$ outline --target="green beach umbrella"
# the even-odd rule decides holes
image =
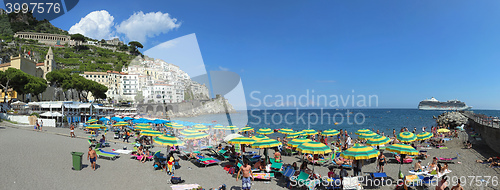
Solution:
[[[126,126],[130,124],[126,122],[118,122],[112,125],[115,126]]]
[[[185,143],[183,142],[177,138],[173,136],[169,136],[163,135],[161,136],[155,137],[154,140],[155,143],[166,146],[177,146],[182,145]]]
[[[249,127],[245,127],[240,129],[241,132],[254,131],[254,128]]]
[[[252,144],[256,142],[257,141],[251,138],[245,137],[238,137],[233,139],[227,142],[230,144]]]
[[[193,127],[194,130],[201,131],[206,131],[210,129],[203,125],[197,125]]]
[[[366,143],[367,145],[372,146],[377,146],[386,144],[390,142],[390,138],[383,136],[378,135],[378,136],[373,137],[369,139]]]
[[[286,134],[290,134],[295,132],[295,131],[289,128],[283,128],[279,130],[278,129],[278,133]]]
[[[287,145],[291,147],[297,147],[302,144],[308,142],[309,142],[313,141],[307,138],[297,138],[295,139],[294,139],[290,141],[289,141]]]
[[[145,123],[139,123],[134,126],[138,127],[151,127],[149,124]]]
[[[252,136],[251,138],[257,141],[264,140],[265,139],[269,139],[267,136],[263,135],[255,135],[257,136]]]
[[[344,151],[340,154],[340,156],[347,159],[358,160],[369,159],[377,157],[379,155],[379,151],[367,146],[362,146],[358,144],[354,144],[356,145]]]
[[[199,132],[195,133],[194,133],[186,135],[186,136],[183,138],[188,140],[195,139],[199,139],[204,138],[210,136],[207,133]]]
[[[102,129],[107,128],[105,126],[98,124],[93,124],[86,127],[88,129]]]
[[[370,131],[370,133],[363,133],[359,135],[358,136],[359,140],[360,139],[366,140],[374,137],[378,135],[377,134]]]
[[[368,129],[361,129],[357,130],[358,131],[354,134],[359,135],[367,133],[371,133],[372,131]]]
[[[97,119],[91,119],[86,122],[87,123],[94,123],[98,121]]]
[[[416,140],[417,138],[418,137],[414,134],[410,132],[402,132],[397,135],[397,139],[401,142],[412,142]]]
[[[332,152],[330,148],[327,145],[323,144],[324,143],[309,141],[311,142],[307,142],[303,143],[297,147],[297,150],[302,153],[317,154],[326,154]]]
[[[302,133],[304,132],[298,131],[300,132],[296,132],[288,134],[287,134],[286,138],[296,138],[304,134]]]
[[[143,131],[153,130],[149,127],[144,127],[138,126],[140,127],[135,127],[134,130]]]
[[[258,141],[252,144],[251,147],[254,148],[268,148],[277,147],[281,145],[282,145],[282,143],[274,139],[264,139],[259,141]]]
[[[334,136],[340,134],[340,132],[334,129],[329,129],[331,130],[326,130],[321,133],[322,136]]]
[[[428,132],[424,132],[417,134],[417,139],[420,140],[425,140],[433,137],[433,134]]]
[[[234,131],[232,130],[237,131],[240,129],[238,127],[234,126],[228,126],[224,129],[227,130],[229,130]]]
[[[199,133],[199,131],[191,129],[186,129],[181,131],[180,130],[180,134],[184,135],[188,135],[192,134]]]
[[[184,127],[184,126],[180,124],[175,123],[170,126],[172,129],[183,129]]]
[[[220,129],[221,130],[225,129],[225,127],[221,125],[215,125],[215,126],[211,128],[216,129]]]
[[[264,135],[266,135],[274,133],[274,131],[272,129],[268,128],[262,128],[258,130],[257,129],[256,133]]]
[[[419,153],[418,151],[411,146],[410,145],[402,144],[393,144],[393,145],[386,147],[386,149],[385,150],[396,153],[400,154],[413,155],[418,155]]]
[[[158,131],[148,130],[143,130],[145,131],[141,131],[140,135],[145,136],[158,136],[163,135],[163,133]]]
[[[313,129],[304,129],[303,131],[302,129],[303,135],[315,135],[319,133]]]

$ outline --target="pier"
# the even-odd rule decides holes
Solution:
[[[500,146],[498,146],[500,143],[500,126],[498,118],[484,115],[482,114],[477,114],[470,111],[460,111],[460,113],[468,118],[468,125],[474,128],[479,135],[478,139],[483,141],[492,149],[496,152],[500,154]]]

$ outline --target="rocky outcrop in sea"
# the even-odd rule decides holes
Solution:
[[[459,126],[467,123],[468,119],[467,117],[458,112],[445,112],[437,117],[436,120],[437,124],[442,126],[444,125],[448,125],[452,127]]]

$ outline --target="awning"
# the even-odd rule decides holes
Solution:
[[[86,103],[85,104],[81,104],[80,103],[79,108],[90,108],[91,104],[90,103]]]
[[[80,108],[79,105],[71,104],[65,104],[64,106],[65,108],[78,109]]]
[[[62,117],[63,115],[61,113],[57,112],[49,112],[51,111],[40,114],[40,116],[49,117]]]
[[[61,108],[62,106],[62,104],[41,104],[41,107],[44,108]]]

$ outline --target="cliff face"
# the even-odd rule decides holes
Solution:
[[[168,116],[173,117],[192,117],[201,115],[212,114],[217,114],[226,113],[226,108],[229,113],[234,113],[236,112],[233,107],[229,102],[228,100],[224,98],[219,96],[217,98],[202,102],[201,105],[197,106],[192,106],[191,104],[185,103],[180,103],[179,107],[183,107],[185,108],[170,110],[167,112]],[[190,106],[186,108],[185,106]]]

